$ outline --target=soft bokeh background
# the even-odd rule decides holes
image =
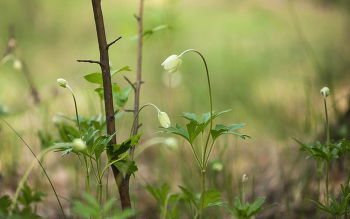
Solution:
[[[170,25],[173,29],[163,29],[145,38],[144,42],[141,103],[153,103],[169,114],[172,123],[186,124],[181,112],[190,112],[200,115],[209,111],[209,98],[204,66],[200,57],[192,53],[186,54],[179,72],[169,76],[160,65],[169,55],[178,54],[189,48],[198,49],[207,60],[211,78],[214,110],[218,112],[228,109],[233,110],[217,119],[226,125],[243,122],[247,125],[239,132],[253,136],[253,140],[243,140],[230,136],[224,137],[215,146],[212,160],[218,160],[224,165],[220,172],[209,169],[207,188],[218,188],[223,195],[223,200],[231,204],[240,193],[239,187],[242,174],[246,173],[249,178],[247,200],[251,202],[253,174],[255,178],[255,196],[267,197],[267,203],[280,203],[256,218],[313,218],[315,206],[307,199],[316,195],[314,166],[310,160],[304,160],[305,154],[300,153],[297,145],[289,137],[295,137],[302,141],[313,142],[317,140],[324,141],[324,127],[323,100],[318,91],[324,86],[330,87],[329,112],[333,135],[340,138],[348,136],[348,126],[344,125],[347,118],[350,74],[349,46],[350,26],[349,7],[347,1],[305,0],[204,0],[146,0],[144,11],[144,31],[160,25]],[[34,104],[24,72],[14,70],[11,60],[0,66],[0,104],[11,112],[2,116],[20,134],[37,154],[40,150],[40,144],[37,134],[38,130],[52,135],[54,139],[58,139],[58,133],[52,122],[52,117],[59,112],[74,118],[74,106],[70,93],[56,85],[56,78],[65,78],[75,92],[80,115],[89,117],[100,113],[99,97],[93,90],[98,87],[87,82],[82,76],[100,70],[98,65],[76,62],[77,59],[99,59],[99,54],[92,10],[91,1],[0,0],[0,51],[5,51],[9,38],[9,26],[13,25],[18,46],[41,100],[39,104]],[[139,171],[131,181],[130,193],[141,218],[158,218],[157,204],[151,195],[141,186],[145,184],[141,176],[152,186],[160,187],[165,182],[171,185],[171,192],[180,192],[177,185],[181,185],[195,192],[199,192],[200,173],[189,146],[178,137],[178,150],[170,150],[163,143],[146,149],[137,160]],[[137,42],[131,39],[137,34],[137,24],[133,15],[138,13],[138,0],[102,0],[108,42],[123,36],[109,51],[113,70],[129,65],[132,71],[119,73],[111,79],[122,88],[129,86],[122,76],[136,82],[136,68]],[[5,123],[0,121],[0,195],[13,194],[19,181],[33,157],[25,146]],[[83,174],[77,176],[74,170],[75,160],[73,155],[61,158],[59,153],[52,153],[44,159],[44,164],[60,195],[69,199],[73,197],[75,185],[84,188]],[[141,139],[141,143],[155,137],[169,137],[154,132],[159,131],[156,111],[147,108],[141,114],[140,119],[143,125],[139,132],[144,134]],[[59,208],[45,178],[41,178],[40,183],[49,195],[37,210],[43,217],[56,218],[60,215]],[[133,117],[131,113],[126,113],[116,120],[118,142],[127,138]],[[346,184],[346,174],[341,165],[334,165],[331,187],[337,192],[339,182]],[[208,218],[232,218],[222,209],[207,210]],[[111,195],[119,196],[110,173]],[[132,93],[124,109],[132,109],[134,98]],[[182,218],[187,218],[189,210],[186,206],[181,206],[184,213]],[[35,175],[28,180],[30,185],[35,186]],[[65,203],[65,210],[69,212],[69,204]],[[35,174],[41,176],[41,170],[37,169]]]

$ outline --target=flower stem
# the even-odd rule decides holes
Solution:
[[[328,119],[327,106],[326,102],[326,98],[324,95],[324,100],[325,112],[326,120],[327,138],[326,146],[327,148],[327,156],[330,152],[330,147],[329,149],[330,140],[329,123]],[[329,183],[329,171],[330,161],[331,160],[327,161],[326,172],[326,199],[327,209],[329,206],[329,193],[328,189]],[[329,214],[327,212],[327,219],[329,218]]]
[[[38,160],[33,160],[31,164],[22,178],[17,188],[13,199],[12,200],[9,210],[9,218],[11,218],[12,212],[14,208],[18,198],[20,192],[23,187],[24,184],[33,168],[37,161]],[[37,159],[39,160],[50,151],[56,149],[61,148],[61,146],[54,145],[42,151],[42,152],[38,154]],[[61,204],[60,206],[62,207]],[[65,218],[65,215],[64,216]]]
[[[74,100],[76,113],[77,122],[79,130],[80,136],[81,139],[82,137],[82,135],[80,125],[78,116],[78,112],[76,100],[75,96],[71,88],[67,85],[66,87],[69,89],[72,94]]]
[[[157,108],[159,107],[157,107],[153,104],[149,103],[146,104],[144,104],[138,111],[134,118],[132,126],[131,125],[132,129],[131,127],[130,137],[132,137],[132,134],[134,126],[136,119],[138,116],[138,115],[143,108],[147,106],[154,106],[157,110],[159,112],[161,111]]]
[[[200,55],[204,63],[206,70],[208,85],[209,92],[210,108],[210,118],[211,116],[210,124],[210,128],[206,143],[204,151],[204,156],[206,153],[206,152],[210,136],[210,132],[212,129],[212,124],[213,118],[212,111],[213,113],[212,106],[212,95],[210,81],[209,73],[206,61],[203,55],[198,51],[193,49],[190,49],[185,51],[179,55],[180,58],[186,53],[191,51],[195,52]],[[204,164],[204,159],[203,162]]]
[[[205,169],[202,169],[202,192],[201,199],[200,204],[201,202],[200,211],[200,219],[202,219],[202,214],[204,205],[205,195],[205,175],[206,173]],[[204,166],[203,168],[205,168]]]

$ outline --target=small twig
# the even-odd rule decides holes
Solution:
[[[131,85],[134,90],[136,90],[136,89],[133,83],[125,76],[124,75],[125,80]]]
[[[142,123],[138,125],[137,129],[139,129],[143,124]]]
[[[140,18],[140,17],[135,14],[133,15],[139,22]]]
[[[108,48],[117,41],[123,37],[120,37],[110,43],[108,45],[107,43],[107,48]]]
[[[78,62],[82,62],[95,63],[101,65],[101,62],[92,60],[77,60]]]
[[[126,109],[123,111],[128,112],[134,112],[134,110]]]

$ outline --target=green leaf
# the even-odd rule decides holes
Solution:
[[[130,71],[132,70],[128,67],[130,66],[125,66],[122,68],[117,70],[111,71],[111,77],[118,73],[118,72],[125,71]]]
[[[121,92],[118,99],[117,98],[116,102],[119,107],[123,107],[126,103],[128,99],[128,97],[132,89],[132,86],[129,86],[127,87],[121,91]]]
[[[170,125],[167,129],[171,131],[159,131],[156,133],[171,133],[182,136],[184,138],[189,142],[190,142],[190,139],[189,134],[186,129],[182,128],[176,123],[176,128],[175,128],[171,126]]]
[[[119,162],[114,163],[114,165],[120,172],[129,174],[130,175],[132,174],[138,170],[137,166],[135,165],[135,161],[117,161]]]
[[[192,113],[193,114],[185,112],[184,111],[184,116],[182,116],[182,117],[194,122],[197,124],[199,124],[200,123],[196,115]]]
[[[231,109],[227,110],[226,110],[218,113],[214,115],[213,114],[213,119],[214,119],[223,114],[227,112],[231,111]],[[210,115],[210,114],[209,113],[209,115]]]
[[[151,35],[156,32],[160,30],[167,29],[172,29],[172,27],[168,25],[160,25],[158,26],[153,28],[149,30],[144,31],[142,38],[143,37],[144,37],[148,35]],[[134,35],[136,36],[134,36],[129,40],[138,40],[138,35]]]
[[[169,194],[167,197],[167,202],[168,204],[174,202],[178,200],[179,196],[179,194]]]
[[[120,96],[121,90],[119,86],[115,83],[112,83],[112,90],[113,98],[118,98]]]
[[[239,133],[230,132],[230,131],[242,128],[244,127],[245,123],[240,123],[238,124],[234,124],[227,127],[225,125],[221,124],[217,124],[215,127],[215,129],[211,130],[211,134],[214,142],[220,135],[225,134],[232,134],[237,135],[243,139],[245,139],[245,137],[252,138],[251,136],[239,134]]]
[[[190,200],[194,205],[196,209],[197,210],[198,210],[198,206],[196,201],[194,195],[185,188],[180,186],[178,186],[182,191]]]
[[[11,205],[11,200],[9,196],[7,195],[5,195],[1,197],[0,200],[0,213],[1,211],[3,212],[7,212],[7,208]]]
[[[98,72],[94,72],[96,73],[92,73],[84,76],[84,77],[87,81],[91,83],[103,85],[103,83],[102,74]]]
[[[135,135],[128,139],[123,142],[121,143],[123,144],[113,145],[109,146],[107,151],[108,159],[111,160],[127,151],[130,147],[134,145],[138,145],[138,142],[142,134],[143,133]]]
[[[216,189],[214,190],[209,190],[205,191],[204,199],[204,203],[203,208],[210,207],[210,204],[216,203],[220,201],[221,201],[221,196],[220,192]]]

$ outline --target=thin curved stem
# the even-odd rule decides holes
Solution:
[[[9,210],[9,217],[11,217],[12,213],[12,212],[14,208],[20,192],[24,184],[33,168],[36,163],[36,160],[33,160],[31,164],[22,178],[17,188],[13,199],[12,200]],[[36,158],[40,160],[42,157],[52,150],[56,149],[61,148],[61,146],[55,145],[48,148],[47,148],[41,152],[40,152]]]
[[[113,164],[125,158],[127,154],[124,155],[124,156],[116,160],[115,160],[107,165],[106,166],[102,172],[100,176],[101,180],[105,172],[108,168],[109,167]]]
[[[0,119],[6,123],[22,141],[27,147],[31,152],[36,159],[39,164],[41,167],[48,180],[50,184],[52,189],[53,189],[55,195],[60,207],[62,213],[65,219],[66,219],[65,212],[64,214],[63,208],[57,194],[55,189],[45,169],[42,164],[33,151],[29,146],[23,139],[9,124],[1,117],[0,118]]]
[[[138,110],[138,111],[134,118],[134,119],[131,130],[130,135],[131,138],[132,136],[133,130],[136,119],[138,116],[138,115],[143,108],[147,106],[154,106],[157,110],[159,112],[161,111],[153,104],[149,103],[144,105]]]
[[[200,55],[204,63],[206,69],[208,85],[209,92],[210,106],[210,118],[211,116],[210,124],[210,128],[206,142],[204,150],[204,154],[205,156],[206,152],[210,136],[210,133],[212,129],[212,124],[213,118],[212,111],[213,113],[212,104],[212,95],[210,81],[209,73],[206,61],[203,55],[198,51],[194,49],[190,49],[185,51],[179,55],[180,59],[185,53],[192,51],[195,52]],[[204,159],[203,162],[204,164]]]
[[[200,219],[202,219],[202,214],[204,206],[205,194],[205,169],[202,169],[202,191],[201,200],[200,204],[201,202],[200,211]]]
[[[78,125],[80,136],[81,139],[82,137],[82,135],[80,125],[78,116],[78,112],[76,100],[75,96],[71,88],[67,85],[66,87],[69,89],[72,94],[74,101],[75,105],[76,115]]]

